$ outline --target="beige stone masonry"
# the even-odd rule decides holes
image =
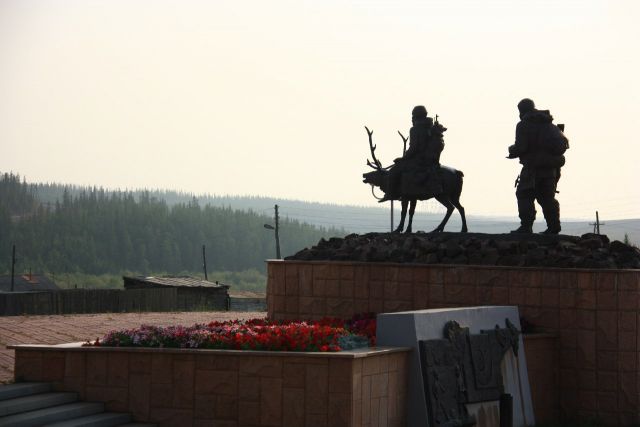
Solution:
[[[540,332],[550,333],[558,337],[558,363],[552,368],[557,370],[561,416],[570,419],[600,419],[607,425],[625,426],[640,423],[640,331],[638,315],[640,307],[640,270],[602,270],[455,265],[430,265],[383,263],[269,260],[268,266],[267,304],[269,317],[275,319],[317,319],[326,316],[345,318],[364,312],[392,312],[421,309],[486,305],[517,305],[522,317]]]
[[[161,426],[225,426],[229,427],[254,426],[295,427],[311,426],[342,427],[404,426],[408,348],[378,348],[332,353],[269,352],[255,351],[129,348],[83,347],[76,343],[57,346],[10,346],[16,351],[15,381],[51,381],[56,390],[75,391],[84,400],[105,402],[107,410],[132,413],[136,422],[154,422]]]

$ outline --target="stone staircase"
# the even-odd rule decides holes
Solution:
[[[24,427],[39,426],[62,427],[79,427],[83,426],[102,427],[120,426],[133,427],[150,427],[154,424],[132,423],[130,414],[105,412],[103,402],[79,402],[77,393],[69,392],[53,392],[50,383],[32,383],[26,382],[0,386],[0,427]]]

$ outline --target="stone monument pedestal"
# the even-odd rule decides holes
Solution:
[[[410,347],[414,349],[409,364],[407,415],[407,425],[424,426],[430,425],[430,411],[441,421],[432,424],[442,425],[448,416],[475,417],[478,426],[499,425],[499,409],[496,397],[501,393],[511,394],[513,401],[513,427],[535,426],[527,369],[522,336],[514,331],[520,329],[518,309],[512,306],[485,306],[481,307],[436,309],[379,314],[377,320],[377,345]],[[456,409],[456,399],[466,400],[462,411]],[[491,384],[501,380],[502,384]],[[490,361],[493,356],[493,369]],[[501,375],[497,373],[498,365]]]

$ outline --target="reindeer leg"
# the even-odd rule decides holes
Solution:
[[[454,201],[452,201],[452,203],[456,208],[460,214],[462,223],[462,227],[461,231],[462,233],[466,233],[468,231],[464,207],[460,204],[458,200]]]
[[[444,195],[439,195],[435,197],[440,203],[446,207],[447,211],[445,216],[441,223],[431,232],[443,232],[444,228],[450,217],[454,209],[453,205],[448,197]]]
[[[393,232],[400,233],[403,231],[407,211],[408,201],[403,199],[401,202],[402,209],[401,212],[401,218],[400,222],[398,226]]]
[[[417,199],[412,199],[410,203],[409,215],[409,219],[408,226],[406,230],[406,233],[411,233],[412,231],[412,223],[415,210],[417,202]]]

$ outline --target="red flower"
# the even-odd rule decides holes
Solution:
[[[341,351],[338,341],[341,337],[351,335],[367,336],[371,345],[375,345],[375,333],[376,329],[375,314],[369,314],[359,315],[346,322],[340,319],[327,317],[316,321],[271,321],[267,319],[253,319],[245,321],[236,320],[223,322],[213,321],[206,325],[198,324],[189,327],[177,326],[169,327],[143,326],[135,329],[109,332],[100,343],[99,338],[94,345],[115,346],[130,346],[231,349],[289,351]]]

